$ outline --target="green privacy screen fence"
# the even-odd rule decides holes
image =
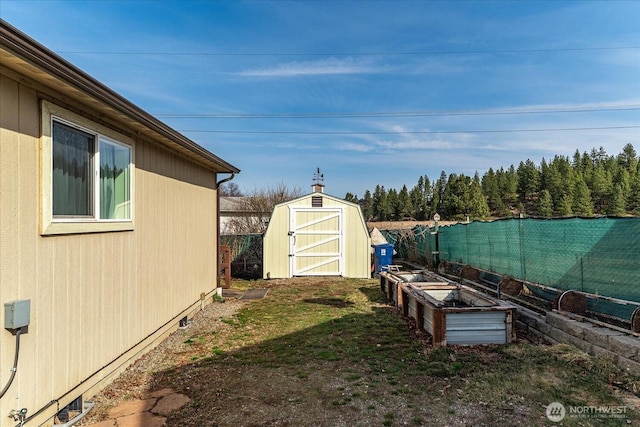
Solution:
[[[640,218],[598,218],[592,219],[574,218],[549,220],[526,218],[453,225],[439,228],[436,235],[434,227],[418,226],[410,230],[380,230],[388,242],[394,244],[398,257],[435,267],[436,239],[438,244],[440,260],[469,265],[505,276],[512,277],[562,290],[573,290],[631,301],[640,302]],[[232,246],[233,274],[261,277],[262,261],[262,234],[221,236],[221,243]]]
[[[547,220],[526,218],[453,225],[439,228],[437,235],[440,261],[448,261],[469,265],[501,274],[563,290],[573,290],[632,301],[640,302],[640,218],[600,218],[590,219],[576,218]],[[433,268],[436,249],[436,229],[418,226],[409,232],[405,230],[382,231],[389,242],[394,244],[399,257],[421,261]]]

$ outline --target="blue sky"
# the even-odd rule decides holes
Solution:
[[[308,193],[317,166],[325,175],[326,192],[342,198],[348,191],[361,197],[379,184],[389,188],[413,187],[421,174],[437,180],[441,172],[471,175],[510,166],[531,158],[537,165],[541,160],[602,146],[611,155],[617,155],[628,142],[640,152],[640,1],[267,1],[151,1],[80,1],[0,0],[0,17],[199,144],[243,170],[234,180],[245,193],[283,183]]]

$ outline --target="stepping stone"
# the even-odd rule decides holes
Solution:
[[[117,418],[129,415],[143,412],[148,411],[155,405],[157,399],[151,398],[153,399],[137,400],[139,399],[124,401],[119,405],[111,409],[108,414],[110,418]]]
[[[124,417],[117,418],[117,427],[161,427],[165,426],[166,418],[154,415],[148,412],[144,412],[142,413],[129,415]]]
[[[190,401],[190,399],[188,396],[181,394],[176,393],[165,396],[161,399],[150,412],[161,415],[168,415],[169,413],[182,407]]]

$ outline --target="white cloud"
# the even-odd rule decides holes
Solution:
[[[254,69],[250,69],[238,72],[237,75],[249,77],[291,77],[302,76],[325,75],[367,74],[379,73],[385,71],[385,67],[379,67],[366,61],[358,61],[352,58],[339,59],[337,58],[329,58],[313,61],[297,61],[280,64],[269,67]]]
[[[354,151],[364,153],[374,151],[375,147],[369,144],[361,143],[341,143],[341,144],[334,146],[335,149],[343,151]]]

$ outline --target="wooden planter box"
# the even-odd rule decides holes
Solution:
[[[414,319],[418,327],[430,333],[436,346],[444,346],[448,344],[466,345],[487,344],[506,344],[516,340],[515,317],[516,307],[504,301],[498,300],[427,271],[404,273],[381,273],[381,289],[405,315]]]

